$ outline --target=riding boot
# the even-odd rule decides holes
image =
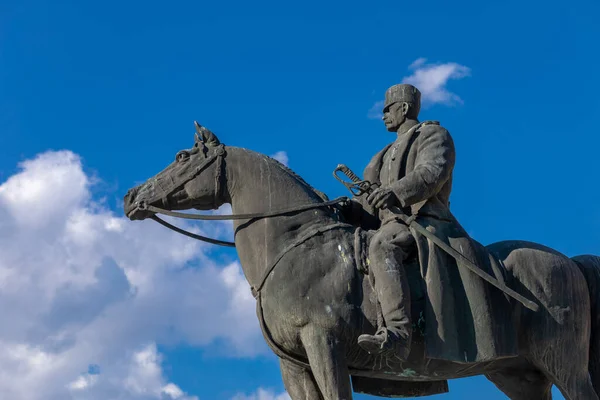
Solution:
[[[372,354],[393,353],[406,361],[409,354],[412,336],[412,329],[410,315],[410,295],[408,283],[403,266],[400,261],[402,257],[397,258],[398,254],[391,254],[387,251],[383,254],[379,254],[374,257],[380,259],[370,265],[371,282],[378,297],[385,326],[378,326],[377,332],[373,335],[364,334],[358,337],[358,344]],[[393,253],[397,253],[397,249],[394,249]]]

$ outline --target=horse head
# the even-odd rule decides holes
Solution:
[[[179,151],[175,156],[175,160],[162,171],[142,184],[129,190],[124,199],[124,212],[132,220],[148,218],[153,214],[147,210],[148,205],[170,210],[179,210],[193,208],[203,210],[216,209],[226,202],[225,178],[224,173],[225,146],[221,144],[216,135],[209,130],[195,122],[196,129],[195,142],[192,148]]]

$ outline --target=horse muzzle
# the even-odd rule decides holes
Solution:
[[[153,213],[147,210],[147,202],[139,196],[139,187],[130,189],[124,198],[124,212],[127,217],[131,220],[142,220],[147,218],[153,215]]]

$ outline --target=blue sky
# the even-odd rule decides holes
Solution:
[[[421,118],[439,120],[453,135],[458,152],[451,203],[454,214],[475,238],[486,244],[506,239],[524,239],[539,242],[572,256],[587,253],[600,254],[600,226],[597,121],[600,109],[598,1],[544,2],[337,2],[154,2],[57,2],[21,0],[0,2],[0,248],[0,308],[16,322],[0,330],[0,368],[21,372],[0,382],[0,392],[18,399],[38,399],[41,391],[56,398],[95,399],[120,396],[124,399],[185,398],[213,399],[274,398],[283,391],[277,363],[260,338],[235,254],[198,245],[146,222],[130,223],[122,219],[120,202],[127,189],[160,171],[179,149],[191,146],[194,119],[216,132],[223,142],[270,155],[284,151],[292,168],[331,197],[347,194],[330,173],[341,162],[360,172],[376,152],[393,139],[372,111],[390,85],[409,79],[426,87]],[[490,400],[506,398],[482,378],[451,381],[451,392],[440,399],[475,399],[483,389]],[[224,237],[230,233],[225,223],[198,228]],[[203,318],[220,328],[205,326]]]

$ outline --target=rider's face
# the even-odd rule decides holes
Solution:
[[[405,121],[406,119],[406,111],[404,105],[406,103],[394,103],[387,107],[383,111],[383,120],[386,127],[388,131],[392,132],[396,132]]]

